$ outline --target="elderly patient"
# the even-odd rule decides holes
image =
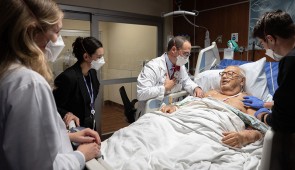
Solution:
[[[220,90],[211,90],[205,93],[205,97],[211,97],[222,101],[238,109],[243,112],[253,116],[255,112],[253,108],[245,106],[242,101],[243,101],[243,97],[247,95],[243,90],[245,83],[245,74],[243,70],[237,66],[229,66],[222,71],[224,72],[220,72],[221,79],[220,82]],[[223,143],[233,147],[241,148],[241,147],[256,141],[260,139],[263,136],[261,132],[257,130],[255,130],[251,127],[247,127],[245,130],[237,132],[223,132],[224,137],[222,139]],[[172,105],[162,106],[161,111],[165,113],[171,113],[175,111],[179,107]]]

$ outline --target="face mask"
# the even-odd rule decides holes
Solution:
[[[270,57],[277,61],[279,61],[284,57],[280,55],[273,52],[274,51],[270,49],[266,49],[266,53],[265,54]]]
[[[104,59],[102,56],[101,58],[95,61],[94,59],[91,63],[91,68],[92,68],[98,71],[105,63]]]
[[[46,56],[48,61],[54,62],[57,58],[65,46],[65,45],[62,39],[61,35],[58,36],[60,37],[58,37],[56,42],[52,42],[51,39],[47,44],[45,48],[45,56]]]
[[[185,65],[188,61],[188,57],[185,58],[179,55],[178,57],[177,55],[177,58],[176,65],[181,66]]]

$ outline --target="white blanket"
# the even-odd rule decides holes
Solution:
[[[102,143],[102,153],[106,162],[107,162],[116,170],[122,169],[135,170],[160,170],[164,169],[179,170],[184,169],[205,170],[209,169],[214,170],[223,170],[257,169],[260,162],[262,151],[262,146],[263,140],[257,141],[240,149],[236,150],[229,148],[221,143],[222,132],[227,131],[239,131],[245,129],[244,123],[231,111],[214,100],[203,98],[185,106],[170,115],[159,113],[161,112],[147,113],[135,122],[127,127],[123,128],[116,132],[108,139]]]

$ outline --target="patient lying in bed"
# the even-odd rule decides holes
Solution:
[[[176,110],[175,108],[169,107],[161,108],[166,112],[172,112],[175,109],[175,112],[168,114],[158,111],[154,111],[148,112],[130,125],[117,131],[109,138],[102,142],[101,150],[106,162],[110,164],[115,169],[137,169],[153,170],[156,169],[175,169],[179,170],[196,169],[208,170],[211,169],[241,169],[246,170],[255,169],[259,166],[261,157],[263,140],[258,140],[266,130],[261,130],[254,125],[259,124],[266,125],[254,117],[250,116],[250,110],[243,108],[242,97],[247,94],[242,91],[245,80],[237,68],[231,67],[222,72],[221,91],[211,91],[207,93],[212,97],[200,98],[189,96],[177,103],[181,109]],[[245,124],[248,124],[260,130],[247,129]],[[242,111],[249,113],[245,115]],[[247,118],[244,121],[243,116]]]
[[[217,99],[226,103],[238,109],[242,112],[246,113],[253,116],[255,112],[252,108],[244,106],[242,101],[243,97],[247,95],[247,93],[243,92],[243,88],[245,84],[245,75],[244,71],[240,68],[236,66],[228,66],[224,71],[220,73],[221,78],[220,83],[220,91],[213,90],[206,92],[205,97],[211,97]],[[249,126],[244,130],[237,132],[223,132],[224,137],[222,139],[223,143],[233,147],[241,148],[241,147],[258,140],[263,136],[260,131],[256,130]],[[163,106],[160,110],[165,113],[171,113],[177,110],[179,108],[174,105],[166,105],[168,106]]]

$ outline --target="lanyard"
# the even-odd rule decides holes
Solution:
[[[95,120],[94,116],[95,112],[94,107],[94,99],[93,88],[91,78],[91,76],[89,72],[90,84],[90,90],[89,88],[86,80],[84,76],[83,77],[85,84],[87,88],[87,90],[89,94],[91,102],[90,104],[91,110],[91,116],[93,116],[93,130],[95,126]]]
[[[84,76],[83,77],[85,84],[87,88],[88,93],[90,97],[91,103],[90,104],[91,110],[91,114],[94,115],[95,114],[94,105],[94,99],[93,88],[90,74],[89,72],[90,84],[90,90],[88,86],[88,85]]]

